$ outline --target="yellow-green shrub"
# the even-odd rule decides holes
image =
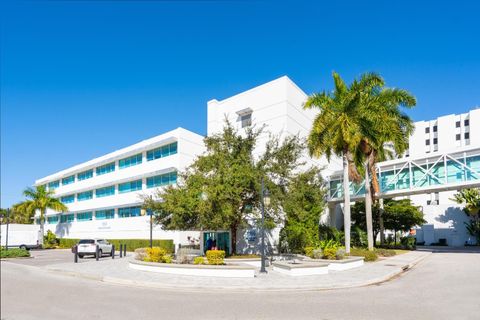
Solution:
[[[313,258],[313,252],[315,248],[313,247],[305,247],[304,249],[305,255],[311,258]]]
[[[200,257],[195,257],[194,260],[194,264],[197,265],[201,265],[205,264],[205,260],[204,258],[199,256]]]
[[[172,262],[172,258],[167,252],[164,248],[156,247],[152,247],[154,248],[146,248],[146,258],[144,258],[144,261],[150,262],[165,263],[170,263]]]
[[[336,255],[337,249],[332,247],[330,248],[325,248],[323,251],[323,258],[331,260],[336,260]]]
[[[225,251],[221,250],[209,250],[206,252],[206,256],[209,264],[212,265],[224,265]]]

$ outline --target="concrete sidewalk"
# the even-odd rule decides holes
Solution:
[[[342,271],[331,271],[326,275],[322,275],[298,277],[292,277],[278,273],[269,268],[267,275],[257,273],[255,278],[221,278],[185,276],[155,273],[130,269],[128,265],[132,256],[121,259],[104,258],[97,262],[93,259],[82,259],[76,264],[72,262],[35,267],[44,271],[57,273],[116,284],[175,290],[201,291],[208,290],[259,291],[304,291],[338,289],[365,286],[384,282],[402,273],[430,255],[430,251],[414,251],[389,258],[372,263],[365,263],[363,267]]]

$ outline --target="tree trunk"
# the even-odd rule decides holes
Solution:
[[[40,214],[40,236],[39,243],[43,248],[44,240],[44,224],[45,210],[41,209]]]
[[[384,206],[383,200],[381,197],[379,200],[379,217],[380,235],[380,242],[383,246],[385,243],[384,222],[383,218]]]
[[[368,250],[372,252],[374,246],[372,217],[372,195],[369,177],[369,166],[368,163],[365,167],[365,202],[366,222],[367,230]]]
[[[343,157],[343,180],[344,202],[344,223],[345,245],[345,250],[348,255],[350,252],[350,234],[351,224],[350,201],[349,178],[349,168],[348,157],[346,152],[344,152]]]

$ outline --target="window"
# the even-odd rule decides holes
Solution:
[[[96,189],[95,193],[97,198],[103,197],[110,196],[115,194],[115,187],[114,185],[106,187],[97,189]]]
[[[59,219],[59,216],[57,215],[53,215],[55,216],[48,216],[47,219],[47,223],[50,224],[54,224],[58,223]]]
[[[108,209],[106,210],[101,210],[95,211],[95,214],[96,220],[113,219],[115,214],[114,213],[114,209]]]
[[[133,181],[121,184],[118,185],[118,192],[121,193],[133,192],[134,191],[141,190],[142,188],[142,181],[141,179],[139,180]]]
[[[60,216],[60,223],[66,223],[73,222],[74,220],[74,215],[73,213],[71,214],[64,214]]]
[[[77,196],[77,201],[83,201],[88,200],[93,198],[93,191],[85,191],[87,192],[78,193]]]
[[[115,171],[115,162],[111,162],[113,163],[110,163],[100,166],[96,168],[96,175],[102,175],[111,172]]]
[[[456,128],[459,128],[461,125],[460,121],[456,121]]]
[[[438,144],[438,138],[434,138],[433,140],[433,144]]]
[[[430,133],[430,128],[428,127],[425,128],[425,133]]]
[[[427,146],[430,145],[430,141],[428,138],[426,141],[425,139],[425,143]]]
[[[67,185],[75,182],[75,175],[71,175],[71,176],[66,177],[62,179],[62,185]]]
[[[244,128],[250,126],[251,126],[252,122],[251,116],[253,115],[250,112],[249,114],[241,115],[241,124],[242,128]]]
[[[77,213],[77,221],[88,221],[92,220],[92,211],[88,212]]]
[[[456,134],[456,139],[457,141],[461,140],[461,134]]]
[[[178,146],[177,142],[175,142],[170,144],[151,150],[147,151],[147,161],[149,161],[172,155],[177,153]]]
[[[131,217],[140,216],[141,214],[141,208],[139,207],[130,207],[126,208],[119,208],[118,211],[118,216],[121,218]]]
[[[437,125],[434,125],[433,128],[433,132],[437,132],[438,130],[438,129]]]
[[[62,196],[60,200],[61,200],[61,202],[65,204],[69,203],[73,203],[75,199],[75,195],[71,194],[73,195]]]
[[[469,132],[465,132],[467,133],[464,133],[464,137],[465,139],[469,139]]]
[[[60,183],[60,181],[58,180],[54,181],[53,181],[49,183],[48,184],[48,188],[51,190],[53,190],[59,187]]]
[[[93,177],[93,170],[91,169],[86,171],[85,171],[77,174],[77,180],[80,181],[88,179]]]
[[[469,126],[469,119],[465,119],[464,122],[464,126]]]
[[[147,188],[159,187],[162,186],[173,184],[175,184],[177,180],[177,172],[172,172],[165,174],[147,178],[146,182],[147,184]]]
[[[141,153],[130,157],[122,159],[119,160],[119,168],[122,169],[132,166],[134,166],[142,163],[142,155]]]

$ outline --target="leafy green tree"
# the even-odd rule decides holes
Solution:
[[[42,236],[40,240],[42,246],[43,244],[44,227],[46,210],[50,209],[63,212],[68,210],[67,206],[66,206],[58,199],[54,197],[54,190],[47,190],[45,186],[41,185],[34,188],[28,187],[30,188],[25,189],[23,193],[27,200],[18,204],[15,206],[16,210],[29,213],[34,212],[37,210],[40,212],[40,229]]]
[[[184,172],[179,174],[180,178],[177,185],[160,190],[152,197],[145,197],[143,207],[152,210],[156,213],[156,223],[161,225],[165,230],[230,230],[232,238],[232,250],[236,253],[236,233],[238,229],[245,227],[248,221],[258,221],[260,205],[260,185],[262,178],[271,195],[271,203],[266,211],[267,223],[271,225],[280,219],[280,205],[286,194],[287,186],[293,175],[293,171],[301,164],[300,159],[303,147],[297,137],[287,137],[281,142],[272,136],[266,145],[266,151],[256,160],[252,154],[257,144],[257,140],[264,129],[247,128],[241,135],[227,120],[222,132],[205,138],[206,153],[198,157],[190,167]]]
[[[324,198],[325,194],[325,190],[319,169],[312,168],[304,172],[299,173],[292,178],[288,187],[288,191],[283,202],[283,210],[286,215],[285,225],[281,232],[281,242],[286,241],[290,252],[303,253],[304,247],[316,247],[319,243],[319,224],[320,218],[325,206]]]
[[[463,210],[471,220],[469,223],[465,223],[467,231],[476,238],[477,244],[480,244],[480,189],[464,189],[455,194],[453,200],[459,204],[465,205],[464,206]]]
[[[319,113],[314,120],[308,139],[308,147],[311,155],[317,157],[326,156],[329,161],[333,154],[342,158],[343,164],[344,224],[346,253],[350,253],[350,231],[351,225],[349,181],[360,182],[363,169],[364,154],[360,150],[359,146],[363,139],[369,136],[369,132],[377,125],[375,111],[362,104],[362,98],[384,82],[378,75],[371,73],[364,74],[347,86],[340,76],[333,72],[334,88],[333,92],[323,92],[310,95],[305,104],[304,109],[318,109]]]
[[[426,223],[423,214],[417,206],[412,205],[411,200],[407,199],[396,200],[390,199],[384,199],[384,205],[383,216],[385,228],[394,231],[403,231],[405,232],[416,226]],[[353,225],[358,227],[363,230],[367,230],[366,216],[365,211],[365,203],[362,201],[357,201],[352,207],[352,217]],[[373,224],[372,225],[374,240],[380,231],[379,217],[381,212],[379,204],[375,203],[372,207]]]
[[[19,203],[17,203],[12,206],[10,213],[10,222],[12,223],[25,224],[32,224],[33,222],[33,218],[35,214],[35,210],[30,210],[30,211]]]

